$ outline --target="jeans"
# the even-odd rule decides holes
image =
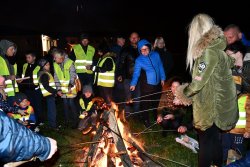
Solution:
[[[140,89],[140,85],[139,82],[136,86],[135,90],[132,93],[130,90],[130,85],[131,79],[125,79],[123,83],[124,85],[124,96],[126,97],[124,97],[126,101],[127,101],[133,98],[137,98],[140,97],[141,93]],[[130,113],[137,112],[140,110],[140,103],[136,102],[132,104],[125,104],[125,110],[126,116],[129,116]],[[133,115],[136,117],[139,115],[137,114],[138,115]],[[139,100],[141,99],[137,99],[135,100]]]
[[[93,86],[93,74],[82,73],[78,73],[78,76],[81,82],[82,87],[83,86],[85,85],[89,85]]]
[[[77,109],[75,103],[74,98],[63,98],[64,109],[65,123],[67,124],[71,122],[71,124],[73,128],[77,128],[78,122],[78,118]]]
[[[42,104],[42,99],[43,97],[41,93],[40,89],[34,90],[27,89],[23,92],[27,95],[29,101],[30,101],[31,106],[34,108],[34,112],[36,117],[37,123],[38,125],[40,122],[44,122],[44,114]]]
[[[49,126],[53,128],[56,128],[57,124],[56,126],[56,115],[57,113],[55,101],[55,97],[52,95],[46,97],[47,109],[47,114]]]
[[[235,150],[240,151],[241,155],[244,151],[244,143],[243,145],[244,139],[243,134],[224,133],[222,135],[222,139],[223,155],[223,160],[224,162],[227,161],[228,156],[228,152],[230,149],[234,149]]]

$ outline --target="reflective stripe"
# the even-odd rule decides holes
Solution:
[[[92,64],[94,62],[90,60],[75,60],[75,63],[83,63]]]
[[[115,76],[115,74],[113,73],[99,73],[100,76]]]
[[[112,80],[100,79],[98,77],[98,82],[109,83],[114,83],[116,81]]]
[[[6,79],[5,84],[12,84],[12,80],[7,80]]]
[[[237,125],[237,126],[240,125],[246,125],[246,120],[238,120]]]
[[[86,69],[86,66],[76,66],[76,69]]]
[[[246,112],[239,112],[239,117],[241,118],[243,118],[241,117],[246,118]]]
[[[13,89],[15,88],[6,88],[3,90],[7,93],[15,90]]]

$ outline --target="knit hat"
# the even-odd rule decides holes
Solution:
[[[26,95],[23,93],[16,93],[15,98],[15,103],[17,103],[19,105],[23,100],[28,99]]]
[[[97,51],[99,51],[103,53],[104,54],[105,54],[110,51],[110,50],[109,46],[105,43],[104,42],[98,45],[100,46],[97,47]]]
[[[42,70],[43,68],[48,62],[49,61],[45,59],[41,59],[38,61],[38,64],[41,68]]]
[[[89,35],[84,33],[80,35],[80,40],[87,39],[89,39]]]
[[[92,95],[93,91],[92,86],[90,85],[85,85],[83,88],[82,93],[83,91],[83,94],[87,92],[90,92]]]

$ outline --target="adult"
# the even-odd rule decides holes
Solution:
[[[158,52],[152,51],[152,47],[151,45],[147,40],[143,39],[138,42],[138,51],[140,52],[140,56],[136,59],[135,64],[134,70],[133,77],[130,84],[130,90],[133,91],[135,90],[142,70],[145,71],[146,77],[144,77],[145,79],[141,81],[141,96],[145,98],[141,98],[142,102],[141,109],[142,111],[150,109],[154,110],[153,111],[154,119],[156,122],[157,116],[157,112],[156,108],[158,107],[160,96],[161,98],[161,93],[160,93],[163,85],[166,78],[163,66],[159,55]],[[145,127],[149,127],[151,123],[150,122],[149,112],[145,111],[144,113],[143,111],[143,120]],[[152,94],[151,96],[145,96],[145,95],[149,95]],[[143,104],[143,100],[145,101]]]
[[[189,27],[189,38],[187,56],[187,65],[192,73],[192,82],[188,85],[184,85],[177,88],[176,96],[183,104],[188,105],[193,104],[193,122],[194,126],[198,131],[199,145],[200,151],[199,149],[198,167],[210,167],[210,165],[222,166],[222,145],[219,131],[224,130],[226,131],[231,129],[235,126],[238,119],[236,90],[232,75],[231,69],[234,64],[234,60],[223,51],[226,47],[226,40],[220,27],[216,26],[212,18],[206,14],[198,14],[193,19]]]
[[[155,40],[153,47],[154,45],[154,51],[158,52],[161,58],[164,68],[164,70],[167,78],[168,76],[168,79],[173,68],[173,66],[174,64],[172,55],[170,54],[166,48],[165,43],[165,41],[163,37],[157,37]]]
[[[77,77],[76,70],[74,64],[72,60],[68,58],[68,56],[64,50],[60,49],[54,49],[52,54],[54,57],[55,62],[54,63],[54,68],[55,72],[54,75],[54,80],[56,84],[57,90],[62,91],[63,96],[62,94],[61,98],[63,99],[65,121],[66,127],[69,123],[73,129],[77,128],[78,122],[78,118],[76,105],[74,100],[77,94],[77,90],[76,88],[75,81]]]
[[[120,54],[120,57],[119,62],[117,68],[117,78],[118,82],[123,82],[124,88],[124,96],[125,100],[129,100],[133,98],[136,98],[140,96],[140,84],[137,84],[137,88],[132,93],[130,90],[130,84],[134,70],[135,61],[139,54],[137,47],[137,44],[140,39],[139,34],[135,32],[131,33],[129,38],[130,44],[123,49],[122,50]],[[140,110],[140,105],[139,103],[135,103],[132,105],[125,105],[125,112],[127,113],[136,112]]]
[[[83,85],[93,85],[93,72],[90,70],[86,69],[86,66],[94,64],[93,63],[93,58],[95,54],[95,49],[93,46],[89,45],[89,35],[87,34],[81,34],[80,37],[80,44],[74,45],[73,48],[72,52],[70,54],[70,59],[74,61],[75,63],[76,73],[77,73],[82,84]]]
[[[17,47],[16,44],[8,40],[1,40],[0,43],[0,64],[1,66],[0,75],[2,75],[5,79],[6,86],[5,91],[7,93],[8,97],[8,103],[11,105],[13,105],[14,100],[15,92],[19,92],[18,86],[16,82],[17,66],[16,62],[15,55],[17,51]]]
[[[99,94],[104,100],[107,104],[111,104],[110,103],[113,99],[113,91],[115,80],[115,67],[116,69],[115,63],[113,57],[114,57],[112,53],[110,52],[109,48],[106,43],[105,45],[104,43],[98,47],[97,52],[99,56],[99,59],[96,65],[92,66],[87,66],[87,70],[88,69],[92,70],[95,74],[94,84],[97,86]]]
[[[2,110],[0,110],[0,166],[4,165],[2,164],[1,163],[5,163],[15,162],[17,163],[12,163],[8,165],[13,166],[18,166],[36,157],[43,161],[50,159],[57,150],[57,142],[53,139],[45,137],[33,132],[24,126],[18,123],[13,119],[9,118]],[[19,162],[19,161],[23,161],[24,162]]]

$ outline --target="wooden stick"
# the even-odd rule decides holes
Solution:
[[[19,81],[30,79],[30,77],[25,77],[23,78],[17,78],[14,80]]]

